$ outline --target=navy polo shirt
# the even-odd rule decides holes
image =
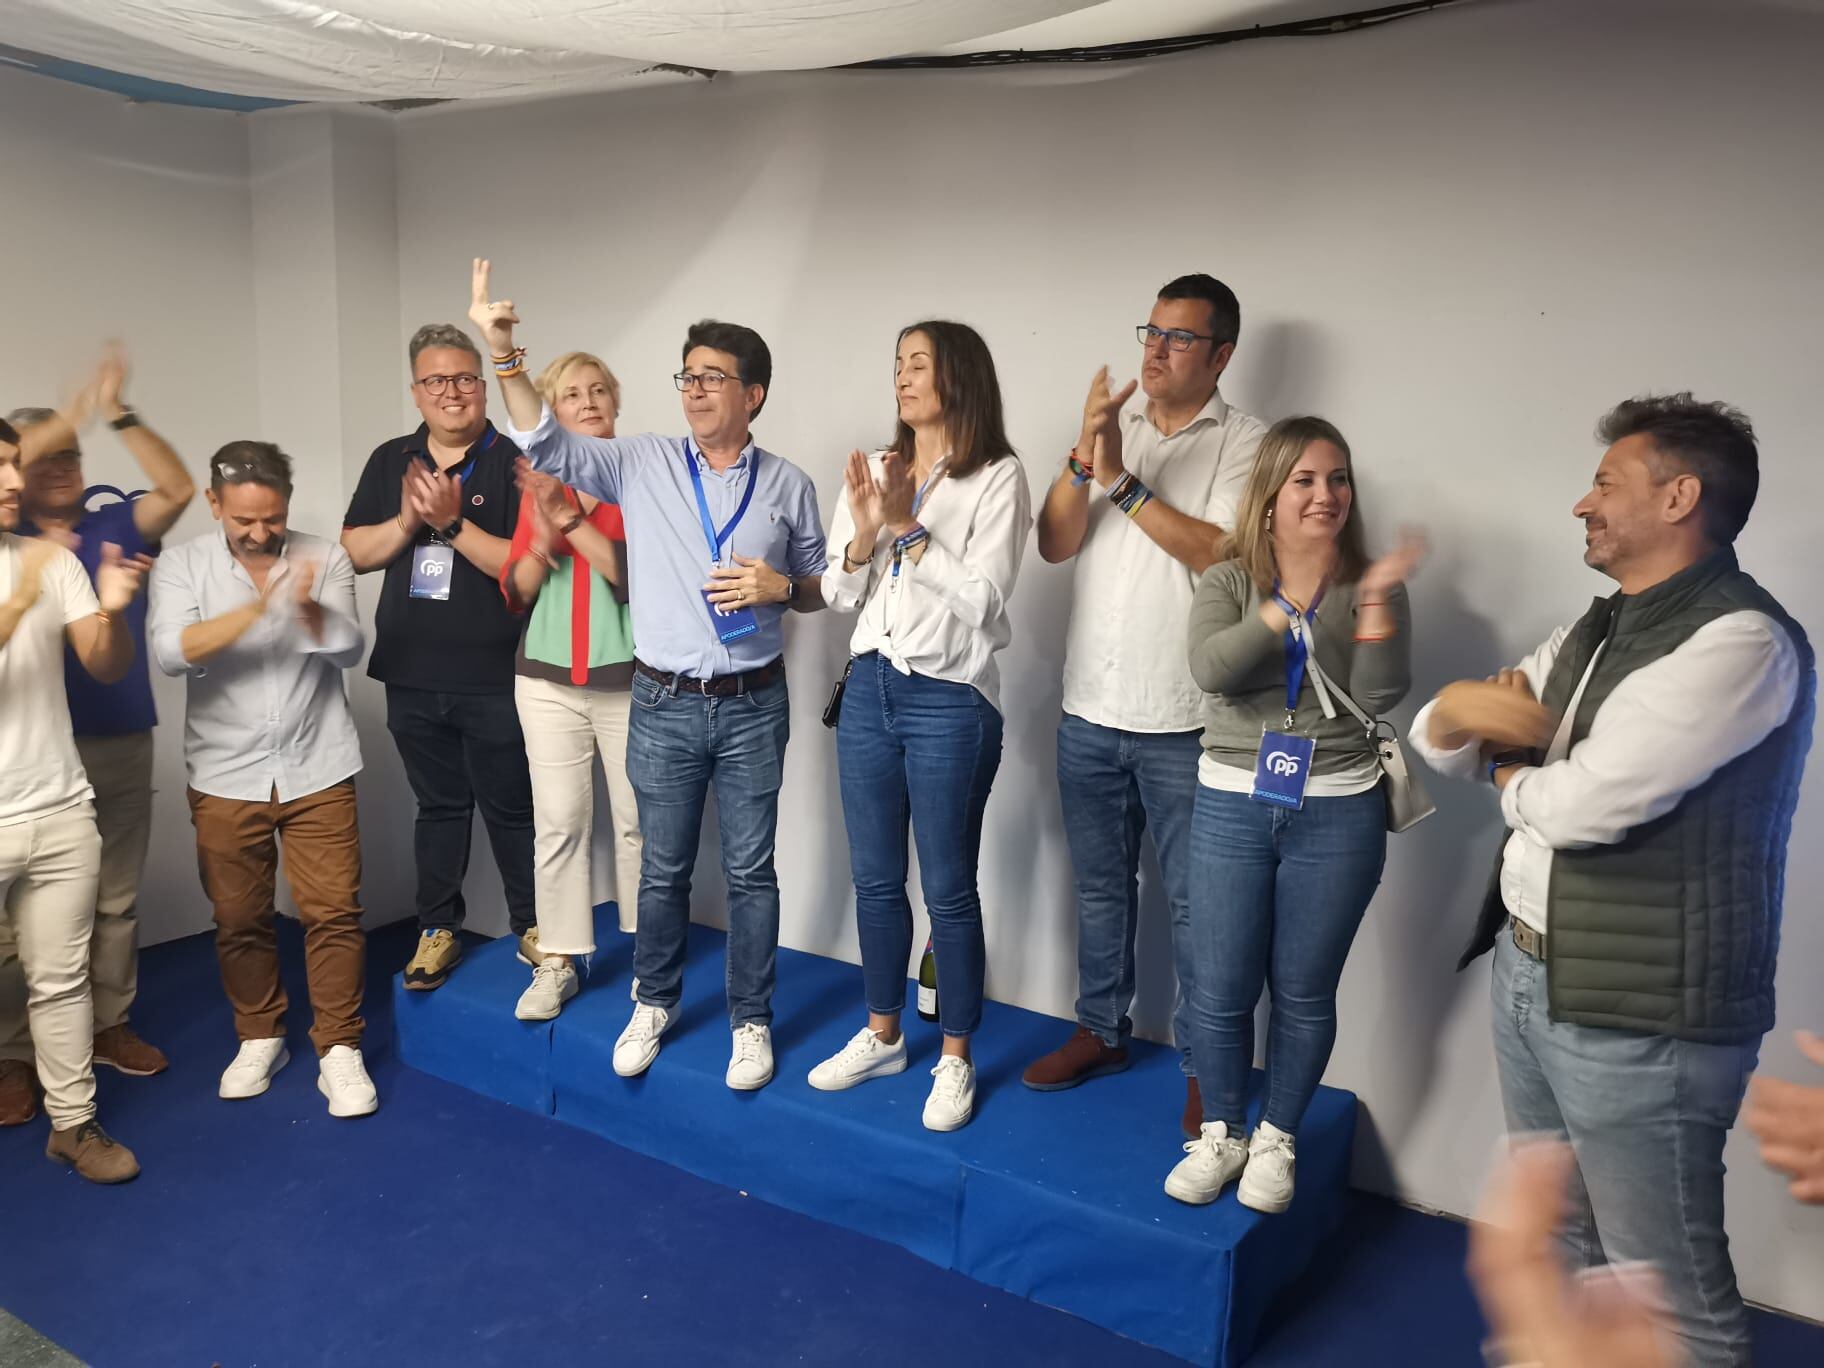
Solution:
[[[431,543],[431,529],[420,528],[414,543],[385,567],[368,670],[370,677],[389,685],[448,692],[478,693],[513,689],[515,656],[522,623],[510,612],[498,583],[456,552],[448,600],[414,599],[409,595],[413,548]],[[461,510],[464,520],[495,536],[511,539],[519,507],[514,468],[520,450],[490,423],[451,473],[462,480]],[[401,484],[411,461],[429,462],[428,429],[422,424],[415,433],[384,443],[371,454],[346,512],[345,527],[369,526],[394,520],[401,510]]]

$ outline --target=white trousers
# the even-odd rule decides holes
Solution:
[[[46,1112],[55,1128],[66,1131],[94,1118],[95,1086],[92,1063],[93,1013],[89,979],[90,941],[96,913],[97,872],[102,848],[92,803],[85,801],[46,816],[0,826],[0,919],[8,923],[24,974],[31,1039]]]
[[[582,956],[595,951],[591,857],[594,822],[593,768],[597,753],[601,756],[610,806],[615,893],[621,931],[632,933],[636,925],[642,846],[635,796],[626,771],[627,736],[632,697],[630,691],[594,689],[521,676],[515,680],[515,695],[529,764],[534,805],[536,910],[541,951]]]

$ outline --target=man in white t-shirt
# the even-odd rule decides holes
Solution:
[[[1161,289],[1148,321],[1135,330],[1143,348],[1141,379],[1111,394],[1106,369],[1097,375],[1085,407],[1082,435],[1050,489],[1038,520],[1039,553],[1049,562],[1076,560],[1058,743],[1058,777],[1077,894],[1079,983],[1078,1028],[1064,1046],[1029,1065],[1022,1080],[1037,1091],[1062,1089],[1127,1068],[1139,899],[1137,878],[1143,833],[1150,824],[1170,910],[1180,993],[1173,1027],[1187,1081],[1183,1132],[1195,1138],[1202,1115],[1184,1019],[1190,961],[1183,935],[1187,922],[1190,811],[1197,784],[1202,697],[1189,672],[1185,630],[1193,590],[1231,524],[1265,427],[1226,404],[1217,386],[1238,341],[1239,304],[1231,289],[1206,274],[1175,278]],[[1122,411],[1138,385],[1146,397]]]
[[[0,913],[12,930],[28,988],[28,1013],[38,1075],[52,1129],[46,1153],[100,1184],[127,1181],[140,1171],[133,1154],[108,1136],[95,1119],[92,1010],[88,972],[100,846],[89,783],[75,748],[63,679],[64,644],[99,682],[112,682],[124,676],[135,654],[124,612],[138,595],[151,561],[147,558],[124,559],[115,545],[105,547],[93,588],[78,559],[62,544],[14,536],[21,515],[22,455],[18,432],[0,422],[0,757]],[[33,436],[38,441],[56,440],[61,423],[45,422]]]

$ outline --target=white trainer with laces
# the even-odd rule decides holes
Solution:
[[[873,1029],[864,1026],[838,1053],[823,1061],[809,1072],[808,1081],[813,1088],[825,1091],[845,1090],[866,1081],[903,1072],[908,1064],[904,1034],[891,1044],[885,1043]]]
[[[518,1000],[515,1010],[516,1019],[526,1021],[548,1021],[558,1016],[564,1003],[578,992],[577,974],[569,956],[551,955],[534,965],[531,983]]]
[[[1177,1164],[1165,1180],[1164,1189],[1167,1195],[1185,1203],[1201,1205],[1215,1201],[1224,1186],[1241,1174],[1248,1163],[1249,1149],[1239,1137],[1230,1137],[1226,1122],[1203,1122],[1199,1138],[1183,1145],[1186,1157]]]
[[[775,1074],[769,1027],[758,1023],[749,1022],[735,1028],[732,1034],[731,1058],[725,1077],[728,1088],[744,1091],[757,1090],[769,1082]]]
[[[333,1047],[320,1058],[318,1088],[328,1101],[328,1109],[331,1117],[348,1118],[370,1115],[378,1109],[377,1091],[365,1069],[362,1053],[357,1049],[341,1045]]]
[[[643,1073],[656,1058],[660,1048],[660,1038],[671,1023],[671,1016],[665,1009],[641,1003],[635,1006],[631,1019],[617,1040],[613,1052],[613,1068],[621,1077],[634,1077]]]
[[[972,1117],[975,1088],[975,1072],[970,1061],[959,1056],[942,1055],[931,1071],[934,1081],[922,1114],[923,1125],[928,1129],[939,1132],[953,1131],[968,1123]]]
[[[1247,1207],[1268,1214],[1284,1212],[1291,1204],[1294,1192],[1295,1144],[1293,1136],[1263,1121],[1257,1127],[1250,1140],[1247,1164],[1238,1187],[1238,1200]]]
[[[267,1091],[273,1076],[289,1062],[289,1054],[283,1036],[265,1039],[242,1041],[236,1056],[221,1076],[217,1094],[223,1099],[238,1100],[255,1097]]]

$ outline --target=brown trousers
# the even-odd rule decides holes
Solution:
[[[308,990],[315,1017],[310,1035],[319,1055],[340,1044],[359,1049],[364,1024],[359,1013],[364,989],[365,940],[358,897],[361,865],[354,783],[350,780],[293,800],[239,801],[188,791],[204,888],[214,907],[218,960],[224,987],[235,1014],[237,1035],[242,1041],[283,1036],[287,998],[280,976],[274,929],[274,899],[279,843],[283,843],[286,875],[304,930]]]

